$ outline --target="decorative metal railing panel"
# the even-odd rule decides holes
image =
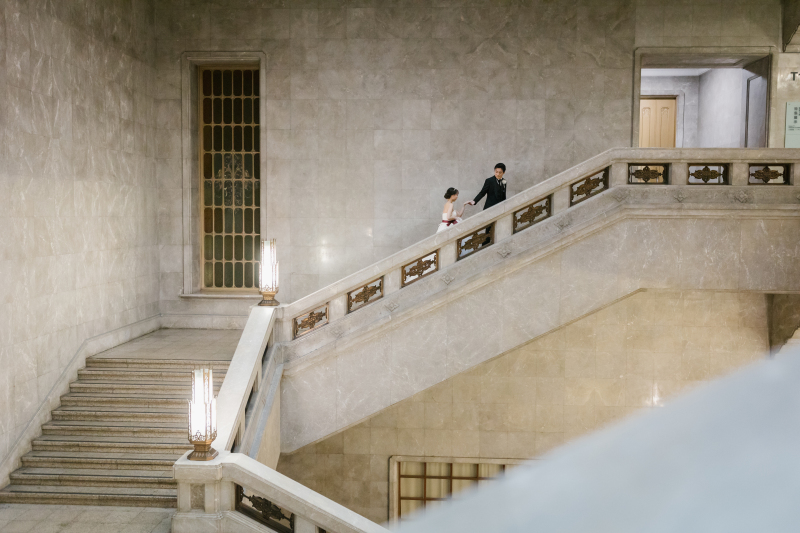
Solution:
[[[610,167],[607,167],[602,170],[571,184],[570,187],[570,206],[577,204],[608,189],[609,187],[609,179]]]
[[[544,220],[552,215],[552,194],[527,206],[514,212],[513,215],[513,233],[524,230],[541,221]]]
[[[243,486],[235,484],[235,510],[249,517],[279,533],[293,533],[295,530],[295,515],[292,513],[283,509],[265,498],[254,495],[246,495]]]
[[[688,185],[726,185],[730,183],[729,172],[729,165],[722,163],[704,163],[706,164],[689,165],[688,170]]]
[[[439,265],[439,251],[437,250],[403,266],[401,270],[401,286],[404,287],[438,271]]]
[[[347,312],[350,313],[378,300],[383,297],[383,277],[381,277],[364,285],[359,288],[349,292],[347,295]]]
[[[788,185],[790,182],[790,165],[786,164],[765,165],[749,164],[749,175],[748,184],[755,185]]]
[[[458,239],[457,242],[457,260],[461,260],[472,255],[477,252],[493,244],[494,242],[494,222],[484,227]]]
[[[328,309],[328,303],[304,314],[294,318],[293,323],[293,337],[296,338],[306,334],[328,323],[329,318]]]
[[[202,250],[203,264],[203,288],[213,290],[258,289],[260,266],[260,183],[259,70],[237,69],[202,68],[199,72],[198,122],[199,130],[198,142],[200,174]]]
[[[669,184],[669,165],[662,163],[649,163],[647,164],[628,164],[628,184]]]

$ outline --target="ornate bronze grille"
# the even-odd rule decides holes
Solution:
[[[294,514],[284,510],[267,499],[258,496],[245,494],[244,488],[236,484],[235,510],[249,517],[279,533],[291,533],[295,532],[294,521],[295,523]]]
[[[328,323],[328,306],[327,304],[294,318],[293,323],[293,337],[296,338],[306,334]]]
[[[759,165],[751,164],[749,167],[749,177],[748,184],[759,185],[789,185],[790,168],[789,164],[763,165]]]
[[[552,194],[547,197],[537,201],[513,213],[513,233],[526,229],[552,215]]]
[[[578,181],[570,184],[570,207],[576,204],[609,189],[609,177],[610,167],[607,167],[602,170]]]
[[[383,277],[382,277],[348,293],[347,298],[347,311],[348,313],[359,309],[383,297]]]
[[[494,224],[490,224],[466,236],[462,237],[457,240],[457,261],[470,256],[494,243]]]
[[[437,250],[419,258],[416,260],[403,266],[401,270],[402,273],[401,286],[404,287],[437,271],[439,263],[439,252]]]
[[[668,164],[652,164],[629,164],[628,183],[633,184],[668,184]]]
[[[260,256],[260,136],[259,113],[259,70],[237,69],[200,68],[199,73],[198,105],[200,188],[202,212],[203,287],[209,289],[255,289],[259,288]]]
[[[689,165],[688,170],[689,176],[688,183],[691,185],[725,185],[729,184],[729,178],[728,165],[720,163],[709,163],[698,165]]]

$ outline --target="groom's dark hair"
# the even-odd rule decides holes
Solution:
[[[506,167],[503,163],[499,163],[495,165],[494,169],[500,168],[503,172],[504,174],[506,171]]]

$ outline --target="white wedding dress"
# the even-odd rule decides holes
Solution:
[[[463,220],[459,217],[457,217],[453,220],[447,221],[447,213],[442,213],[442,222],[438,225],[437,233],[441,232],[454,225],[461,222]]]

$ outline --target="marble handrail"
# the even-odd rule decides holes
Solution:
[[[213,460],[201,463],[190,461],[184,456],[174,464],[174,476],[178,483],[178,509],[173,518],[172,529],[174,533],[207,531],[212,522],[216,522],[213,530],[236,531],[271,531],[267,527],[260,525],[236,510],[235,484],[241,486],[247,490],[294,514],[294,531],[299,532],[316,532],[318,528],[338,533],[388,533],[388,530],[356,513],[243,454],[221,451],[218,457]],[[203,486],[204,496],[201,508],[193,495],[192,486]]]
[[[374,264],[279,309],[278,341],[291,342],[295,337],[292,323],[295,318],[307,312],[324,306],[328,306],[327,324],[347,315],[346,297],[349,291],[381,277],[385,278],[384,295],[400,290],[400,270],[403,265],[439,250],[440,254],[440,269],[455,262],[455,242],[488,224],[497,224],[496,242],[512,234],[512,214],[524,206],[553,194],[553,215],[569,209],[569,188],[572,183],[607,167],[611,168],[609,189],[627,184],[627,164],[664,163],[676,168],[671,168],[669,184],[658,187],[678,187],[688,185],[688,165],[694,163],[726,163],[731,165],[731,186],[747,186],[748,163],[764,164],[789,163],[800,160],[800,149],[675,149],[615,148],[606,151],[521,192],[502,203],[473,216],[443,232],[435,234]]]
[[[212,445],[217,451],[231,450],[237,438],[241,441],[244,436],[245,426],[245,409],[252,390],[261,382],[262,360],[276,320],[275,308],[267,307],[253,306],[217,397],[217,436]]]

